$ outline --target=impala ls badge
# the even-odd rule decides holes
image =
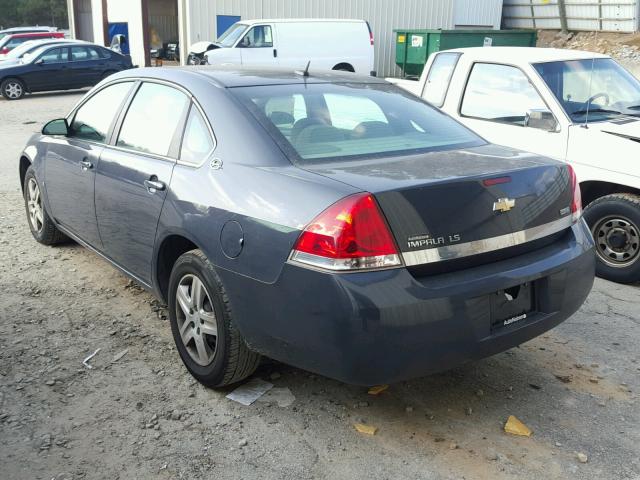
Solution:
[[[508,211],[512,209],[515,205],[515,199],[504,198],[500,198],[495,202],[493,204],[493,211],[507,212]]]

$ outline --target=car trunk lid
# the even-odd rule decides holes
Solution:
[[[480,255],[502,250],[508,253],[510,248],[549,237],[571,226],[573,222],[570,208],[573,196],[569,173],[566,166],[558,162],[506,148],[490,145],[463,150],[434,152],[414,156],[317,164],[305,168],[374,194],[386,218],[407,266],[414,266]]]

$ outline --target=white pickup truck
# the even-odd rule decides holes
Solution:
[[[589,52],[556,49],[513,47],[479,47],[448,50],[431,55],[419,81],[392,79],[388,80],[433,104],[491,142],[552,157],[570,163],[576,171],[581,188],[585,218],[596,241],[598,256],[597,274],[616,282],[630,283],[640,281],[640,82],[608,56]]]

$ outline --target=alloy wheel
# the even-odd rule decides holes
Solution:
[[[213,360],[216,352],[217,340],[217,322],[211,299],[206,287],[200,278],[192,274],[183,275],[177,287],[176,298],[176,312],[177,324],[181,339],[185,348],[194,362],[202,366],[208,366]]]
[[[21,97],[23,93],[23,89],[22,85],[18,82],[10,82],[5,85],[4,92],[3,92],[6,97],[12,99],[16,99]]]
[[[29,214],[29,218],[32,228],[39,233],[42,229],[44,224],[42,203],[41,199],[40,190],[35,178],[30,178],[27,184],[27,205]]]
[[[602,219],[595,223],[592,232],[596,245],[598,255],[603,262],[611,267],[622,268],[627,267],[636,261],[640,256],[640,232],[639,227],[625,217],[621,216],[610,216]]]

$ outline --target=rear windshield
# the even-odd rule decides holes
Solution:
[[[454,120],[421,100],[392,85],[384,84],[307,84],[277,85],[235,88],[231,89],[249,108],[289,155],[292,160],[307,163],[329,159],[406,155],[437,150],[463,148],[485,144],[482,139]]]

